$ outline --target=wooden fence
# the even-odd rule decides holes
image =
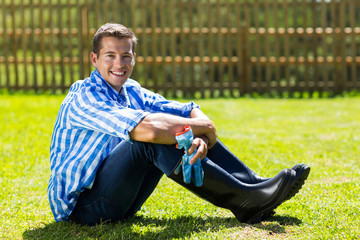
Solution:
[[[132,77],[140,82],[143,86],[169,96],[186,96],[190,97],[237,96],[247,93],[271,93],[319,92],[338,93],[360,89],[360,0],[142,0],[0,0],[0,89],[65,92],[74,81],[87,77],[93,68],[89,59],[92,37],[98,27],[107,22],[119,22],[131,28],[139,39],[135,69]]]

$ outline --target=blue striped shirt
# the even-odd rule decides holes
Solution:
[[[135,80],[128,79],[119,92],[112,88],[102,77],[96,69],[89,78],[75,82],[71,87],[60,108],[55,124],[51,141],[50,154],[51,175],[48,187],[49,202],[56,221],[66,221],[73,210],[81,192],[87,188],[91,188],[95,178],[97,170],[102,162],[118,143],[124,140],[130,141],[129,132],[148,114],[161,112],[189,118],[192,109],[198,106],[192,102],[184,104],[174,101],[170,101],[161,96],[141,87]]]

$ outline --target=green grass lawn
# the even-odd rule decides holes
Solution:
[[[196,101],[201,105],[204,112],[215,122],[220,137],[229,147],[235,153],[254,170],[262,176],[272,176],[284,168],[288,168],[301,161],[310,165],[312,169],[308,180],[298,195],[278,207],[276,215],[268,221],[253,225],[239,223],[229,211],[215,207],[196,197],[164,176],[158,187],[135,218],[128,221],[115,224],[103,224],[93,227],[89,227],[68,223],[55,223],[48,204],[46,189],[49,176],[49,146],[54,121],[63,96],[7,95],[0,95],[0,187],[0,239],[192,239],[355,239],[360,238],[360,109],[360,98],[310,99],[217,99]]]

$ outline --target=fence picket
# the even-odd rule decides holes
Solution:
[[[5,72],[6,73],[5,76],[4,86],[6,86],[10,87],[10,78],[9,61],[8,48],[6,47],[8,44],[8,37],[7,30],[6,17],[7,13],[5,3],[4,1],[2,4],[2,17],[3,27],[2,25],[3,31],[3,45],[2,50],[3,48],[3,53]]]
[[[276,60],[275,71],[275,76],[276,88],[278,92],[281,92],[281,82],[280,65],[279,60],[280,62],[280,56],[279,29],[279,16],[278,5],[278,1],[274,1],[276,2],[273,2],[274,10],[273,19],[274,17],[274,26],[275,30],[274,43],[274,56]]]
[[[46,56],[45,37],[45,32],[44,34],[45,28],[44,11],[44,7],[43,0],[40,0],[39,14],[40,28],[41,33],[40,38],[40,48],[41,56],[42,62],[41,60],[42,72],[42,84],[44,88],[49,88],[47,87],[51,86],[51,83],[48,83],[47,74],[47,68],[45,58],[46,60]]]
[[[285,65],[284,70],[285,74],[284,75],[286,83],[285,91],[288,93],[290,92],[290,85],[291,87],[290,80],[290,67],[288,66],[289,62],[290,52],[289,33],[288,28],[289,30],[289,25],[286,19],[288,19],[289,15],[289,5],[288,1],[283,1],[282,10],[284,14],[283,18],[284,18],[283,22],[284,26],[284,48],[283,53],[284,51],[284,56],[285,62],[284,60]]]
[[[345,48],[347,45],[346,37],[343,33],[345,28],[346,22],[345,24],[346,18],[346,12],[345,14],[347,0],[343,0],[339,2],[339,26],[341,30],[340,39],[339,39],[341,43],[339,51],[340,51],[339,55],[340,55],[341,62],[339,67],[341,72],[340,76],[342,80],[341,82],[342,82],[341,90],[347,90],[348,84],[347,68],[346,63],[346,55]]]
[[[213,30],[214,26],[214,17],[210,17],[209,18],[207,22],[208,36],[208,43],[207,48],[208,56],[213,56],[214,54],[214,34],[212,30]],[[208,81],[210,92],[210,97],[214,97],[215,95],[215,89],[214,85],[215,81],[215,73],[213,59],[209,57],[208,68],[208,75],[209,81]],[[214,9],[210,6],[212,6],[212,0],[207,0],[207,7],[205,7],[206,11],[207,12],[208,12],[210,16],[213,16],[214,12]]]
[[[322,67],[321,65],[322,78],[318,80],[322,80],[323,88],[323,90],[328,91],[329,89],[328,85],[329,79],[328,63],[327,59],[328,53],[328,47],[326,30],[325,30],[328,26],[327,17],[327,13],[328,7],[326,1],[327,0],[322,0],[321,3],[321,23],[320,25],[322,29],[322,36],[321,36],[323,40],[322,49],[323,54],[322,59]]]
[[[15,65],[14,63],[15,81],[15,86],[14,84],[15,89],[19,89],[19,76],[18,59],[17,52],[18,48],[16,38],[16,31],[13,31],[11,42],[12,48],[11,46],[12,52],[12,56],[13,54]],[[13,1],[11,4],[11,15],[12,29],[16,29],[16,20],[15,5]]]
[[[332,51],[331,49],[332,54],[334,57],[334,59],[332,63],[332,81],[336,89],[339,87],[338,78],[339,80],[337,71],[338,70],[337,61],[339,55],[337,45],[337,40],[338,36],[336,35],[336,31],[337,23],[335,22],[337,17],[338,17],[336,14],[336,3],[335,1],[331,1],[331,25],[332,29],[334,29],[332,33]]]
[[[223,34],[221,33],[222,25],[222,18],[221,11],[222,7],[221,5],[222,1],[218,0],[216,2],[216,15],[218,20],[217,23],[217,50],[218,60],[217,60],[219,64],[218,67],[218,73],[215,80],[218,83],[214,86],[218,85],[219,87],[218,88],[220,96],[223,97],[224,95],[224,81],[222,81],[222,79],[224,75],[224,65],[222,60],[221,62],[223,55]]]
[[[153,59],[153,64],[151,70],[151,76],[153,83],[153,88],[155,92],[159,91],[159,83],[158,72],[157,55],[158,57],[157,47],[155,47],[158,43],[156,31],[152,31],[151,34],[151,43],[152,47],[150,48],[150,52],[151,56]],[[150,10],[151,8],[150,15],[150,25],[152,29],[156,29],[157,28],[156,23],[156,15],[157,11],[156,6],[157,6],[155,0],[151,0],[151,5]]]
[[[26,90],[30,89],[28,79],[28,66],[27,55],[28,57],[27,51],[28,53],[26,34],[26,27],[25,20],[26,14],[25,16],[24,0],[22,0],[20,4],[21,20],[21,43],[23,54],[24,61],[23,62],[24,66],[24,70],[22,72],[24,75],[24,83],[23,88]]]
[[[356,42],[356,37],[354,29],[355,29],[356,25],[356,19],[355,10],[356,6],[355,1],[357,0],[351,0],[349,6],[350,28],[352,29],[351,34],[351,45],[350,49],[351,55],[351,84],[352,82],[351,86],[352,88],[356,88],[356,84],[357,82],[359,86],[359,81],[357,81],[357,73],[356,62],[355,60],[357,56],[356,49],[357,51]]]
[[[33,76],[32,81],[33,79],[33,84],[32,86],[35,91],[38,91],[39,88],[38,83],[37,64],[36,55],[37,51],[36,44],[36,40],[35,31],[32,31],[31,33],[31,37],[32,55],[32,60],[33,72]],[[33,4],[33,0],[30,0],[30,18],[31,26],[34,30],[35,26],[35,7]]]
[[[174,0],[171,0],[169,4],[169,10],[170,8],[169,15],[169,19],[170,25],[169,23],[170,29],[170,55],[174,57],[171,58],[171,77],[170,79],[172,87],[172,94],[173,96],[177,96],[178,86],[176,79],[177,75],[177,65],[175,57],[177,52],[176,45],[177,47],[176,40],[176,36],[174,31],[176,25],[175,21],[176,17],[175,10],[176,9]]]
[[[185,44],[185,38],[186,38],[184,30],[185,28],[184,22],[186,9],[185,7],[186,3],[185,1],[180,1],[177,8],[179,11],[179,24],[180,30],[179,28],[180,38],[180,51],[179,51],[181,56],[185,56],[185,49],[189,46]],[[186,87],[186,78],[185,80],[186,69],[184,57],[182,57],[179,62],[180,62],[181,69],[180,78],[182,95],[185,96],[187,88]]]

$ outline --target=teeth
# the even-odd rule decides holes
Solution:
[[[118,76],[122,76],[126,73],[124,72],[112,72],[113,74]]]

